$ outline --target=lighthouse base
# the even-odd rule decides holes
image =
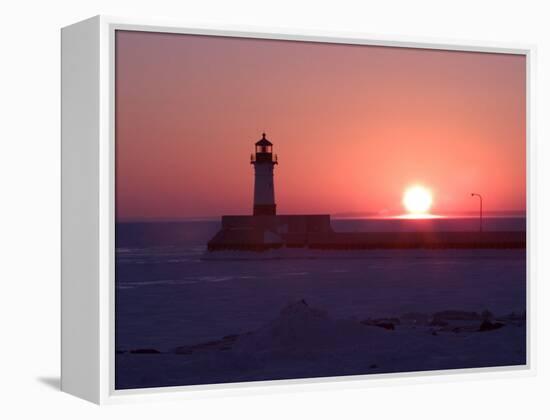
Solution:
[[[274,204],[272,205],[254,205],[253,211],[253,215],[256,216],[263,216],[267,215],[268,216],[272,216],[276,215],[276,205]]]
[[[309,235],[332,232],[329,215],[255,215],[253,216],[222,216],[222,228],[208,243],[208,250],[212,251],[221,250],[248,250],[259,251],[286,246],[303,246],[307,244]]]

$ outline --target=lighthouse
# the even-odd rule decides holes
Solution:
[[[255,143],[254,153],[250,156],[250,162],[254,167],[254,192],[253,215],[223,215],[221,221],[221,228],[207,244],[209,251],[237,250],[254,251],[262,251],[284,247],[308,247],[312,245],[317,246],[326,242],[317,242],[321,240],[330,242],[334,240],[329,214],[297,214],[277,215],[274,190],[274,168],[278,163],[277,156],[273,154],[273,145],[263,132],[261,139]]]
[[[255,153],[251,155],[251,163],[254,167],[255,178],[254,179],[254,194],[253,215],[276,215],[276,210],[274,187],[274,166],[278,164],[276,155],[273,155],[272,150],[273,145],[266,137],[264,132],[261,139],[255,143]]]

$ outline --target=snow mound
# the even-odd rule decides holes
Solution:
[[[253,352],[257,353],[279,351],[301,352],[305,350],[316,351],[323,349],[354,346],[370,338],[378,337],[385,332],[366,327],[355,320],[332,320],[325,311],[310,306],[306,301],[302,299],[288,304],[280,311],[279,316],[253,333],[242,337],[236,344],[235,350],[245,352]]]

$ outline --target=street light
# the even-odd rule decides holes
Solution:
[[[479,231],[482,232],[482,206],[483,200],[481,195],[476,193],[471,193],[472,198],[474,196],[480,197],[479,198],[480,202],[479,213]]]

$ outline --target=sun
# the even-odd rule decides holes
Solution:
[[[405,192],[403,198],[403,204],[408,212],[412,214],[424,214],[428,213],[432,205],[432,195],[430,190],[420,185],[416,185],[408,188]]]

